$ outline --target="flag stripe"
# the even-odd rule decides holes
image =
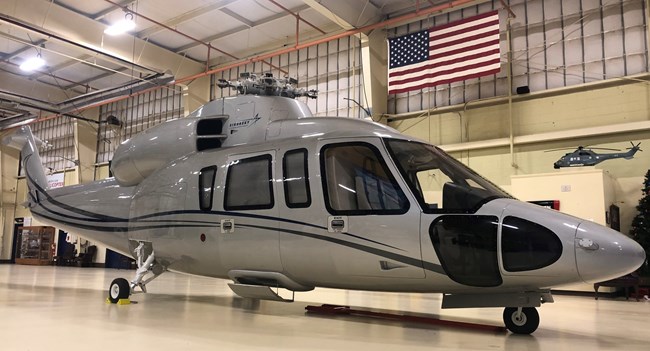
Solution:
[[[487,41],[496,39],[499,40],[499,32],[497,29],[496,31],[478,34],[476,35],[468,36],[444,43],[437,45],[430,45],[430,55],[434,55],[441,52],[450,51],[460,47],[464,47],[472,44],[470,43],[478,43]]]
[[[500,63],[500,57],[496,55],[487,57],[483,56],[469,60],[465,60],[455,63],[424,70],[419,74],[399,80],[393,81],[392,85],[397,86],[409,83],[416,82],[421,79],[432,78],[441,75],[457,72],[463,71],[461,70],[478,68],[483,65],[487,65],[495,63]]]
[[[447,33],[441,33],[438,31],[431,31],[429,35],[430,41],[444,40],[451,37],[461,36],[463,34],[476,31],[488,31],[496,29],[497,31],[499,28],[499,23],[498,18],[489,22],[484,23],[473,26],[469,26],[466,28],[461,28],[455,31]]]
[[[417,85],[412,85],[405,88],[389,90],[389,94],[396,94],[403,93],[414,90],[417,90],[442,84],[447,84],[463,80],[472,79],[491,74],[495,74],[500,72],[500,62],[499,64],[488,67],[488,70],[485,71],[481,69],[475,70],[467,71],[465,75],[459,76],[454,74],[449,76],[439,77],[435,80],[427,81],[424,83]]]
[[[494,50],[487,56],[485,55],[489,53],[483,52],[450,60],[435,64],[430,64],[422,66],[414,72],[402,75],[398,78],[393,79],[391,83],[393,85],[397,85],[402,84],[406,81],[415,80],[427,74],[427,73],[439,71],[448,68],[454,68],[462,66],[462,64],[469,65],[479,62],[498,60],[500,61],[500,54],[498,50]]]
[[[389,40],[389,65],[388,74],[389,94],[399,93],[482,76],[496,73],[500,71],[500,30],[498,11],[490,12],[422,31]]]
[[[497,10],[493,11],[467,18],[434,27],[433,29],[437,31],[444,31],[451,27],[462,27],[468,25],[469,22],[475,23],[476,22],[480,22],[486,18],[499,15]]]
[[[493,50],[499,52],[499,48],[494,48],[499,42],[490,41],[466,47],[462,47],[458,49],[431,56],[429,60],[418,64],[413,64],[409,66],[395,68],[390,70],[389,77],[397,77],[406,74],[417,72],[422,69],[422,68],[432,64],[438,64],[445,61],[475,54],[481,52],[492,53]]]
[[[445,51],[441,50],[433,52],[430,51],[430,60],[438,60],[447,56],[477,50],[481,50],[486,51],[491,49],[495,49],[500,51],[499,46],[500,41],[498,38],[489,40],[485,39],[478,40],[467,42],[465,46],[461,45],[449,48]]]

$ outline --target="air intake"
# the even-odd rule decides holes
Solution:
[[[202,151],[219,148],[221,147],[222,143],[227,137],[227,135],[223,134],[223,128],[224,122],[230,117],[227,115],[219,115],[199,120],[196,126],[196,136],[197,134],[196,147],[197,151]]]

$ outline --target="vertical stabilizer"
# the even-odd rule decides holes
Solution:
[[[634,144],[633,142],[630,142],[632,146],[631,148],[627,148],[630,150],[624,154],[624,158],[628,160],[633,158],[633,157],[637,151],[642,151],[640,148],[640,143],[639,143],[635,145]]]
[[[47,190],[47,180],[38,150],[38,146],[42,144],[40,140],[34,137],[29,126],[21,126],[12,133],[3,138],[2,143],[10,147],[17,149],[21,151],[21,162],[26,175],[28,186],[30,190],[43,191]]]

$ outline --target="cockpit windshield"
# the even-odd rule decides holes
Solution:
[[[386,138],[385,141],[392,157],[404,178],[422,206],[425,212],[452,212],[473,213],[485,203],[496,198],[512,198],[510,195],[469,168],[434,146],[416,142]]]

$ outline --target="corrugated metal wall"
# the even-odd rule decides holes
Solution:
[[[268,64],[259,62],[221,72],[212,76],[211,99],[237,95],[235,90],[229,89],[221,89],[216,86],[217,79],[236,80],[240,73],[248,72],[259,74],[271,71],[277,78],[286,76],[298,79],[298,88],[318,89],[318,99],[300,98],[305,100],[314,115],[321,116],[337,116],[364,117],[359,108],[352,102],[346,99],[353,99],[363,104],[363,96],[360,41],[358,37],[353,36],[339,39],[268,59],[269,64],[288,72],[284,73]]]
[[[75,145],[74,130],[74,120],[71,118],[61,116],[37,122],[30,126],[34,135],[45,143],[39,150],[46,172],[49,173],[75,167],[75,163],[77,156]],[[19,175],[24,175],[24,171],[21,167]]]
[[[168,120],[182,117],[184,112],[182,87],[163,87],[158,89],[126,99],[100,106],[100,126],[98,130],[97,163],[101,163],[110,161],[117,146],[123,141],[151,127]],[[116,116],[122,123],[121,127],[105,123],[109,116]]]
[[[517,17],[512,19],[513,87],[527,86],[534,92],[648,72],[645,4],[644,0],[509,0],[509,4]],[[318,99],[303,98],[315,115],[363,117],[363,112],[349,98],[366,105],[362,77],[360,39],[355,36],[336,40],[269,59],[270,64],[258,62],[212,75],[211,99],[236,95],[233,89],[221,89],[216,86],[217,79],[236,80],[241,72],[259,73],[271,72],[278,77],[286,76],[298,79],[298,88],[318,89]],[[97,163],[108,162],[119,143],[144,130],[157,124],[183,115],[183,99],[180,87],[171,88],[167,87],[102,106],[99,113],[101,122],[112,115],[123,122],[122,127],[101,123],[98,130]],[[503,66],[499,74],[402,94],[389,95],[388,113],[400,113],[465,103],[480,99],[507,95],[506,62],[507,43],[505,34],[507,12],[500,10]],[[64,116],[35,124],[33,128],[36,136],[53,144],[42,152],[47,167],[56,170],[73,167],[75,158],[73,122]],[[388,36],[393,37],[443,24],[503,7],[496,0],[388,30]]]

